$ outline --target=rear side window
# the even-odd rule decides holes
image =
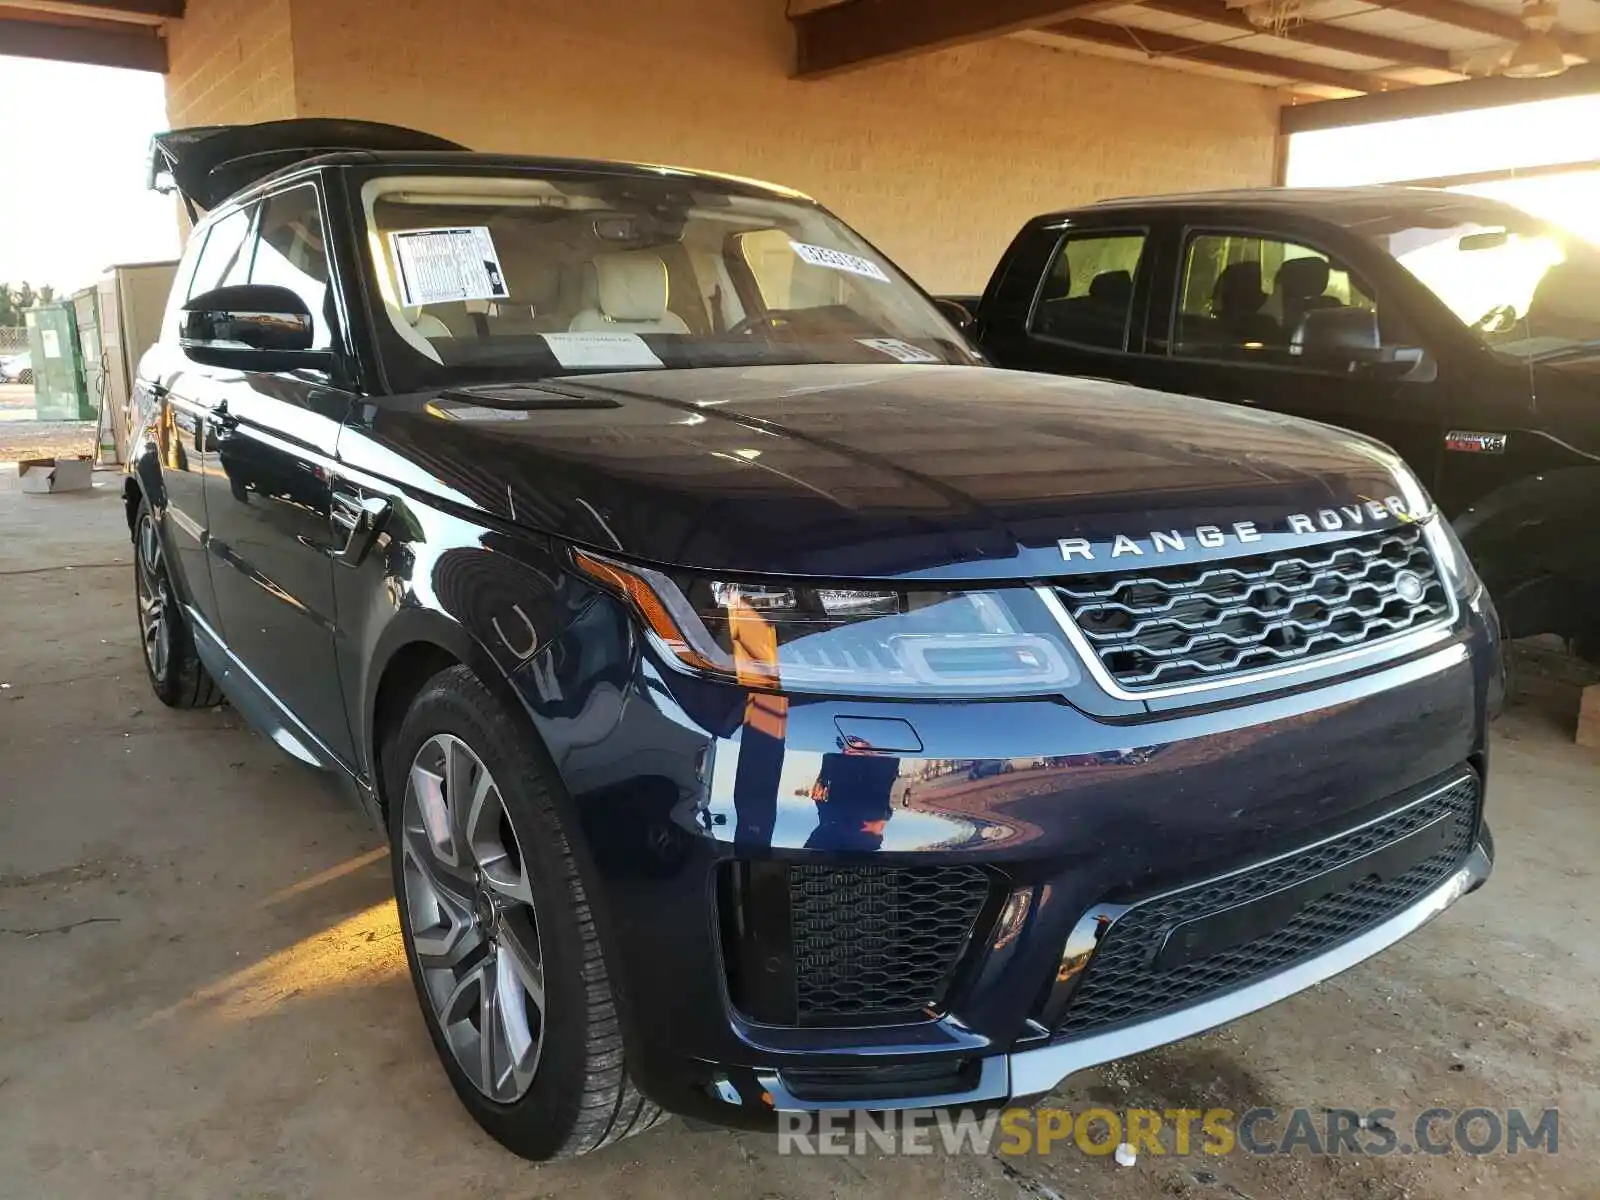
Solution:
[[[1067,235],[1059,246],[1039,294],[1029,329],[1037,336],[1094,347],[1122,350],[1127,348],[1135,282],[1147,239],[1142,231]]]

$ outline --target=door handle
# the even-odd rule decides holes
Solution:
[[[331,494],[330,523],[337,538],[343,537],[342,545],[337,543],[333,553],[338,561],[352,567],[359,565],[370,550],[390,510],[390,501],[380,496],[361,496],[335,489]]]

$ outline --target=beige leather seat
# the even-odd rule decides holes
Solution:
[[[597,255],[590,264],[594,292],[587,306],[574,317],[568,329],[575,332],[689,333],[687,324],[669,309],[669,289],[667,268],[661,258],[651,251],[641,250]]]
[[[427,339],[446,339],[454,336],[449,327],[437,316],[427,313],[421,307],[408,307],[401,310],[408,322],[419,335]]]

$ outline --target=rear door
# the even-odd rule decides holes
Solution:
[[[155,438],[162,469],[161,521],[163,538],[178,588],[200,620],[215,632],[221,628],[207,549],[211,532],[204,486],[206,475],[215,468],[215,455],[206,424],[212,403],[210,370],[191,362],[178,346],[179,314],[187,298],[229,282],[243,282],[241,263],[250,230],[251,214],[235,209],[196,229],[175,280],[159,336],[141,361],[139,389],[148,396],[134,395],[135,408],[153,405]]]
[[[1000,367],[1144,382],[1151,368],[1142,355],[1145,318],[1156,264],[1150,227],[1142,223],[1088,225],[1076,220],[1035,230],[1026,235],[1038,243],[1015,254],[1015,264],[1000,281],[980,336],[985,354]],[[1025,261],[1044,262],[1044,270],[1023,274],[1017,269]]]
[[[336,439],[352,398],[321,372],[256,373],[213,369],[212,410],[217,469],[206,477],[216,596],[228,647],[260,684],[337,758],[353,763],[353,744],[335,657],[334,553],[341,546],[330,523]],[[326,226],[319,188],[310,181],[289,186],[257,203],[257,217],[249,247],[248,282],[288,287],[302,298],[313,315],[317,349],[330,350],[341,344],[324,235]]]

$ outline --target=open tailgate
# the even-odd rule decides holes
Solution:
[[[282,168],[325,153],[354,150],[381,151],[465,151],[466,147],[435,135],[381,123],[342,119],[304,118],[243,125],[200,126],[155,134],[151,144],[149,186],[155,191],[180,193],[190,206],[209,210],[241,189]]]

